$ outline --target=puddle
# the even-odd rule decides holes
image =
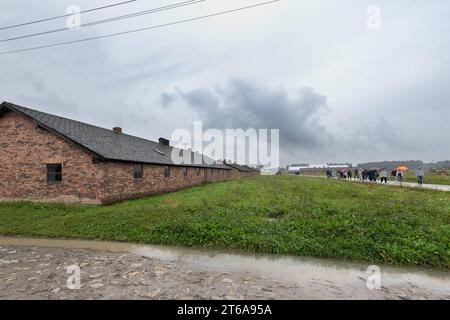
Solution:
[[[0,237],[0,245],[23,246],[54,248],[79,249],[87,250],[128,253],[162,261],[167,261],[190,265],[203,270],[210,270],[224,272],[247,272],[280,281],[304,283],[318,281],[332,282],[336,285],[352,287],[365,287],[365,283],[368,276],[367,270],[369,264],[345,262],[325,259],[307,258],[277,255],[257,254],[247,254],[210,250],[182,248],[124,243],[96,241],[29,238]],[[450,295],[450,271],[413,267],[380,266],[381,270],[381,281],[383,287],[400,287],[407,286],[444,295]]]

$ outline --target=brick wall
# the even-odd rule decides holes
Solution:
[[[148,164],[144,165],[143,179],[135,180],[133,176],[133,165],[129,163],[109,162],[100,163],[102,170],[105,174],[103,187],[98,197],[102,203],[109,203],[127,199],[137,198],[149,195],[174,191],[208,182],[223,181],[232,178],[231,170],[224,170],[204,168],[188,168],[185,176],[185,168],[176,166],[170,166],[170,177],[164,177],[164,166]]]
[[[101,174],[93,163],[90,155],[74,145],[55,135],[42,129],[38,129],[34,122],[13,112],[9,112],[0,118],[0,199],[16,200],[33,200],[67,202],[77,202],[98,203],[94,196],[100,187]],[[63,181],[55,184],[47,184],[46,167],[47,163],[63,163]]]
[[[170,166],[170,177],[164,177],[164,166],[158,165],[144,165],[144,175],[142,180],[135,180],[133,174],[133,164],[120,162],[101,162],[97,164],[92,164],[92,154],[54,134],[38,128],[36,124],[31,120],[13,112],[9,112],[0,117],[0,200],[28,200],[48,202],[87,203],[108,203],[155,194],[173,191],[207,182],[220,181],[252,175],[255,173],[242,173],[236,170],[225,170],[205,168],[189,168],[185,177],[184,167]],[[61,183],[47,184],[46,165],[52,163],[63,163],[63,178]]]

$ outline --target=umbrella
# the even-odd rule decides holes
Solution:
[[[407,171],[410,169],[408,167],[404,166],[400,166],[395,169],[398,171]]]

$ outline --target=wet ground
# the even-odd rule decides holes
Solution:
[[[278,299],[450,299],[450,272],[443,270],[414,269],[344,263],[326,260],[267,255],[248,255],[210,251],[91,241],[8,238],[0,238],[0,299]],[[76,288],[76,268],[80,269],[80,289]],[[373,274],[380,267],[381,274]]]

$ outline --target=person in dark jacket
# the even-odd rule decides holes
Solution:
[[[373,169],[372,169],[368,171],[369,181],[374,182],[376,182],[378,178],[379,175],[377,170]]]
[[[360,179],[359,172],[358,168],[357,170],[356,168],[354,171],[354,178],[358,180]]]
[[[379,174],[378,170],[374,170],[374,182],[377,182],[378,176],[379,178]]]
[[[374,180],[374,172],[373,170],[369,170],[368,173],[368,178],[370,182],[373,182]]]
[[[363,169],[361,174],[362,176],[363,181],[366,181],[368,178],[368,173],[367,169]]]

